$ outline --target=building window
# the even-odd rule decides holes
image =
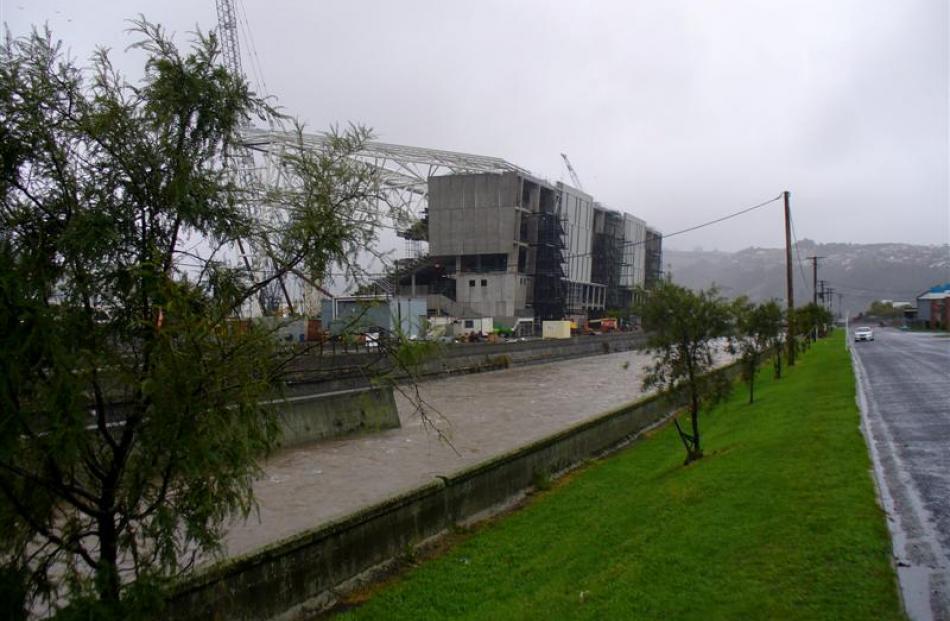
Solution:
[[[470,287],[474,287],[475,285],[475,280],[473,279],[471,280],[469,280],[469,285]]]
[[[471,273],[502,272],[507,271],[507,254],[500,253],[494,254],[462,255],[460,271],[466,273]]]
[[[482,287],[486,287],[488,284],[488,283],[487,279],[482,279],[481,281],[481,285]]]
[[[464,325],[465,329],[470,329],[474,328],[474,320],[465,320]]]

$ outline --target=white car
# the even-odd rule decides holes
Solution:
[[[873,341],[874,339],[873,330],[869,327],[858,327],[854,332],[854,342],[863,341]]]
[[[380,332],[367,332],[363,334],[365,346],[368,348],[376,348],[379,346],[381,337]]]

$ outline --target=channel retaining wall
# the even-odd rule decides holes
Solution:
[[[400,427],[400,421],[392,387],[377,387],[291,397],[270,402],[277,411],[277,418],[280,429],[280,443],[284,448],[317,440],[363,432],[369,432]]]
[[[542,475],[556,474],[619,446],[668,415],[683,403],[682,396],[651,396],[614,409],[609,412],[462,471],[441,476],[430,482],[350,515],[240,557],[228,559],[193,576],[181,584],[170,601],[170,619],[181,621],[212,619],[224,621],[297,618],[333,601],[335,589],[401,556],[408,547],[441,534],[454,525],[484,514],[522,495]],[[727,371],[734,376],[737,368],[734,364]]]
[[[495,343],[448,343],[437,355],[433,355],[413,371],[416,379],[431,379],[452,375],[474,373],[532,364],[633,350],[644,347],[648,337],[638,331],[589,336],[580,336],[562,340],[536,340]],[[369,352],[329,355],[310,354],[301,357],[295,364],[286,387],[287,394],[300,395],[359,388],[370,385],[372,376],[393,371],[388,360],[382,354]],[[396,371],[394,380],[405,380],[410,378]]]

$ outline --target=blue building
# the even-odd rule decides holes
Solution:
[[[398,332],[409,338],[424,338],[427,315],[426,297],[394,297],[382,295],[364,295],[362,296],[343,296],[322,300],[321,317],[323,328],[332,336],[347,333],[382,332],[386,334]]]
[[[930,328],[939,329],[947,329],[950,325],[950,283],[945,283],[931,288],[917,296],[917,321]]]

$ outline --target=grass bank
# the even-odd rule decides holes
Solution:
[[[623,452],[585,468],[536,497],[522,509],[463,538],[447,552],[405,573],[338,619],[708,619],[713,618],[902,619],[884,517],[875,500],[866,448],[860,433],[850,361],[840,334],[816,344],[780,382],[762,372],[755,405],[746,405],[747,391],[738,388],[731,399],[701,418],[706,457],[689,467],[682,466],[683,450],[673,428],[663,428]]]

